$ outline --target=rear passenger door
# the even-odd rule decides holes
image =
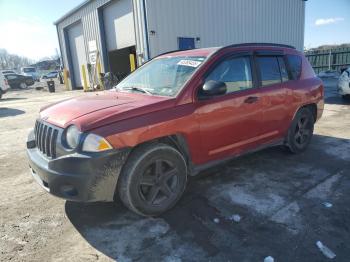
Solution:
[[[261,53],[257,52],[255,59],[259,81],[261,102],[262,104],[263,122],[262,129],[264,136],[264,142],[268,142],[282,136],[288,126],[288,89],[286,85],[288,81],[288,74],[285,63],[283,54],[276,53],[262,52]]]

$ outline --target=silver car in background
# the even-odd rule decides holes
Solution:
[[[338,83],[338,91],[340,95],[344,98],[350,98],[350,67],[343,72],[339,78]]]

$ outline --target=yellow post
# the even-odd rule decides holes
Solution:
[[[130,71],[132,72],[136,69],[135,60],[135,55],[133,54],[129,54],[130,66]]]
[[[97,74],[98,74],[97,76],[100,88],[102,91],[104,88],[104,87],[101,80],[101,65],[99,61],[98,61],[96,65],[97,67]]]
[[[67,91],[71,89],[70,88],[68,80],[68,72],[66,68],[64,68],[63,71],[63,75],[65,87]]]
[[[85,65],[80,66],[82,67],[82,71],[83,83],[83,88],[85,92],[88,91],[88,87],[87,82],[86,72]]]

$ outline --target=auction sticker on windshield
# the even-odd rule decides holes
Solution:
[[[195,68],[199,66],[202,62],[201,61],[187,60],[180,60],[178,63],[178,65],[186,66],[195,67]]]

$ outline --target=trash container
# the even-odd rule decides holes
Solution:
[[[47,80],[48,89],[50,93],[51,93],[55,92],[55,82],[52,80],[48,81]]]

